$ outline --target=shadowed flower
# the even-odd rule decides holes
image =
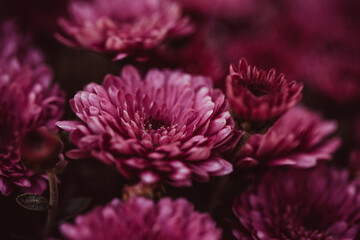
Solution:
[[[338,57],[328,57],[316,55],[310,55],[305,57],[303,66],[306,76],[306,84],[314,90],[315,90],[324,96],[339,104],[346,104],[357,103],[360,99],[359,95],[360,87],[360,72],[359,67],[360,61],[356,61]]]
[[[11,24],[4,27],[9,34],[0,37],[1,41],[9,46],[2,46],[1,52],[0,79],[0,190],[3,195],[9,195],[13,190],[15,185],[25,192],[40,193],[45,189],[46,185],[44,179],[24,167],[20,160],[20,143],[21,139],[28,131],[32,131],[42,127],[55,130],[55,122],[61,117],[64,104],[64,100],[63,93],[59,90],[58,86],[51,86],[51,80],[52,76],[51,71],[48,67],[40,63],[40,59],[31,56],[38,56],[39,51],[30,47],[28,51],[24,50],[18,56],[17,51],[23,48],[22,35],[16,38],[15,31],[10,29]],[[20,44],[20,46],[16,46],[12,44]]]
[[[168,0],[139,0],[135,1],[121,0],[93,0],[89,2],[71,1],[69,7],[69,19],[60,18],[58,22],[65,33],[56,35],[58,40],[67,45],[77,47],[88,48],[100,52],[113,54],[116,60],[121,59],[129,55],[138,55],[142,56],[146,51],[154,48],[164,41],[170,38],[186,35],[192,32],[193,28],[189,23],[189,19],[182,17],[181,9],[175,2]]]
[[[233,211],[242,225],[233,231],[234,235],[239,239],[314,239],[318,240],[333,239],[355,239],[360,226],[360,188],[358,183],[348,181],[348,172],[331,169],[321,169],[267,173],[257,186],[245,192],[236,199],[233,206]]]
[[[221,230],[216,228],[216,224],[208,214],[202,213],[195,211],[192,204],[183,199],[179,199],[174,201],[168,198],[161,199],[157,204],[148,199],[135,197],[126,202],[115,199],[110,203],[104,207],[98,207],[86,215],[80,216],[75,219],[75,224],[64,223],[59,227],[62,233],[68,240],[88,240],[93,239],[124,240],[133,239],[166,240],[170,239],[179,240],[185,239],[190,240],[216,240],[221,238]]]
[[[262,5],[261,5],[259,1],[249,0],[177,0],[184,5],[184,7],[191,11],[198,12],[204,15],[208,16],[208,15],[232,20],[236,20],[241,18],[250,17],[257,13]]]
[[[227,109],[228,104],[220,90],[212,89],[211,84],[211,79],[200,76],[193,76],[177,71],[168,71],[150,70],[143,81],[134,67],[126,66],[120,77],[109,75],[105,78],[103,86],[92,83],[86,86],[84,91],[78,92],[71,101],[72,109],[83,122],[71,121],[61,121],[56,124],[61,128],[71,132],[71,137],[74,143],[78,148],[67,153],[70,158],[82,158],[91,155],[108,164],[115,164],[123,175],[130,179],[140,179],[145,183],[154,183],[162,180],[173,185],[180,186],[191,185],[192,178],[201,181],[208,181],[210,175],[218,176],[227,174],[233,170],[231,164],[222,158],[219,153],[231,147],[238,136],[238,132],[233,132],[233,121]]]
[[[312,167],[316,165],[318,160],[330,160],[334,151],[338,148],[341,142],[339,138],[335,137],[331,139],[327,139],[337,128],[336,122],[332,121],[323,121],[319,115],[308,110],[302,107],[295,107],[286,113],[269,129],[267,133],[263,135],[257,134],[252,136],[237,157],[236,164],[241,167],[257,165],[266,165],[270,166],[287,165],[298,167]]]
[[[298,84],[294,81],[288,82],[283,73],[276,77],[276,73],[274,69],[270,70],[267,74],[264,70],[259,70],[255,67],[251,67],[243,57],[239,63],[239,67],[238,71],[234,65],[230,65],[230,73],[227,78],[226,83],[226,93],[231,107],[236,119],[241,122],[274,121],[289,109],[296,105],[301,99],[302,84]]]
[[[2,65],[6,65],[15,57],[20,64],[27,64],[33,66],[42,62],[43,60],[43,56],[39,49],[32,46],[31,39],[31,35],[20,35],[18,32],[14,22],[12,21],[7,21],[2,23],[0,27],[0,69],[6,68]]]

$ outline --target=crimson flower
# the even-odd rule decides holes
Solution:
[[[191,185],[192,178],[201,181],[208,181],[210,175],[216,176],[225,175],[232,171],[232,165],[221,157],[220,153],[232,147],[239,134],[233,131],[234,123],[227,109],[228,105],[222,92],[216,89],[212,89],[211,79],[200,76],[194,76],[178,71],[160,70],[150,70],[143,81],[135,68],[131,66],[125,66],[120,77],[110,75],[106,76],[103,85],[91,83],[85,87],[84,91],[78,92],[70,102],[73,110],[82,121],[63,121],[56,123],[59,127],[70,132],[72,140],[78,148],[67,153],[70,158],[80,158],[92,156],[107,164],[114,164],[123,175],[129,179],[138,180],[149,184],[161,181],[177,186]]]
[[[239,239],[315,239],[319,240],[332,239],[355,239],[359,230],[360,224],[360,190],[359,183],[348,181],[348,172],[340,170],[318,168],[318,169],[276,172],[266,174],[258,185],[238,196],[235,201],[233,207],[233,211],[237,217],[241,225],[233,231],[234,235]]]
[[[278,118],[289,109],[296,105],[301,99],[302,84],[293,81],[289,82],[286,79],[283,73],[278,76],[273,68],[267,73],[249,65],[243,57],[239,62],[239,66],[238,70],[234,65],[230,65],[230,73],[227,77],[226,84],[226,93],[231,107],[237,120],[241,122],[247,121],[251,122],[264,121],[272,121]]]
[[[318,160],[330,160],[334,151],[338,148],[341,142],[340,138],[336,137],[329,139],[328,137],[336,130],[337,126],[336,122],[332,121],[326,121],[322,120],[319,114],[310,111],[303,107],[295,107],[283,115],[264,135],[258,134],[252,136],[237,157],[236,164],[241,167],[259,165],[275,166],[286,165],[305,168],[315,166]]]
[[[56,38],[64,44],[75,47],[87,48],[100,52],[113,54],[116,60],[124,58],[129,55],[141,55],[148,50],[152,49],[168,39],[189,34],[193,31],[193,27],[189,23],[189,19],[182,17],[181,9],[177,3],[169,0],[139,0],[135,1],[119,0],[93,0],[88,2],[74,1],[70,2],[68,11],[70,16],[69,19],[60,18],[58,22],[64,33],[56,35]]]
[[[83,240],[96,239],[119,240],[137,239],[162,240],[166,240],[170,239],[179,240],[185,239],[192,240],[216,240],[221,238],[221,230],[217,228],[215,223],[208,214],[198,212],[194,210],[193,205],[184,199],[172,200],[168,198],[161,199],[157,204],[151,200],[143,198],[135,197],[126,202],[115,199],[110,203],[104,207],[97,207],[92,212],[82,216],[78,216],[75,220],[75,224],[64,223],[59,227],[62,233],[68,240]]]
[[[56,130],[55,123],[62,115],[64,103],[64,95],[59,89],[57,85],[53,86],[51,82],[52,76],[51,70],[41,62],[42,59],[40,51],[30,45],[28,49],[24,48],[26,44],[22,40],[27,41],[28,37],[18,34],[13,24],[8,22],[3,25],[0,32],[0,40],[3,45],[0,44],[0,154],[0,190],[3,195],[8,195],[13,191],[16,186],[25,192],[40,193],[46,188],[46,184],[45,179],[24,167],[20,159],[20,143],[22,138],[30,131],[35,131],[40,128],[45,128],[51,130]]]
[[[330,99],[339,104],[346,104],[357,103],[360,99],[358,92],[360,89],[360,72],[359,67],[360,61],[352,60],[340,57],[324,56],[320,56],[317,54],[309,54],[304,57],[304,61],[303,68],[306,76],[305,83],[319,94],[320,94]]]

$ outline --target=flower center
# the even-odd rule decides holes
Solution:
[[[163,128],[165,129],[169,127],[170,126],[163,121],[159,119],[153,119],[151,117],[145,125],[145,129],[148,131],[151,130],[155,130],[155,131],[160,129]]]
[[[263,96],[269,93],[270,92],[270,88],[268,86],[262,85],[250,85],[246,87],[248,88],[248,89],[254,96],[259,97]]]

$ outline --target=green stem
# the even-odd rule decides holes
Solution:
[[[45,235],[49,235],[48,234],[50,231],[56,218],[58,203],[58,186],[57,182],[56,175],[52,170],[50,170],[46,172],[48,176],[49,186],[49,193],[50,191],[49,202],[50,208],[48,211],[46,226],[45,231],[46,229]]]
[[[230,179],[230,174],[221,178],[216,187],[216,189],[211,201],[209,205],[209,212],[214,212],[212,211],[216,210],[217,205],[217,201],[223,194],[227,190],[226,187]],[[249,139],[253,134],[250,133],[244,130],[244,132],[242,136],[236,144],[234,148],[230,157],[230,161],[232,164],[235,160],[238,154],[248,141]]]

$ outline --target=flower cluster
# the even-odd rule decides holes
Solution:
[[[197,239],[360,239],[360,110],[358,106],[360,86],[360,5],[358,0],[262,0],[52,0],[50,4],[43,0],[23,5],[17,0],[0,2],[0,221],[0,238],[53,239]],[[28,210],[47,211],[47,220],[41,219],[46,214],[28,214]],[[62,86],[69,97],[66,102],[58,84]],[[16,202],[25,209],[12,207]],[[64,156],[70,159],[67,165]]]
[[[0,67],[0,190],[3,195],[8,195],[14,190],[14,186],[18,186],[22,191],[40,193],[45,189],[46,184],[43,178],[24,167],[20,160],[20,142],[22,137],[28,132],[42,127],[45,128],[55,130],[55,122],[60,119],[65,101],[64,100],[64,94],[60,91],[58,86],[51,83],[52,77],[51,71],[42,61],[40,51],[30,45],[29,49],[25,49],[30,40],[26,37],[17,34],[14,23],[8,22],[1,27],[1,43],[0,62],[2,63]]]

